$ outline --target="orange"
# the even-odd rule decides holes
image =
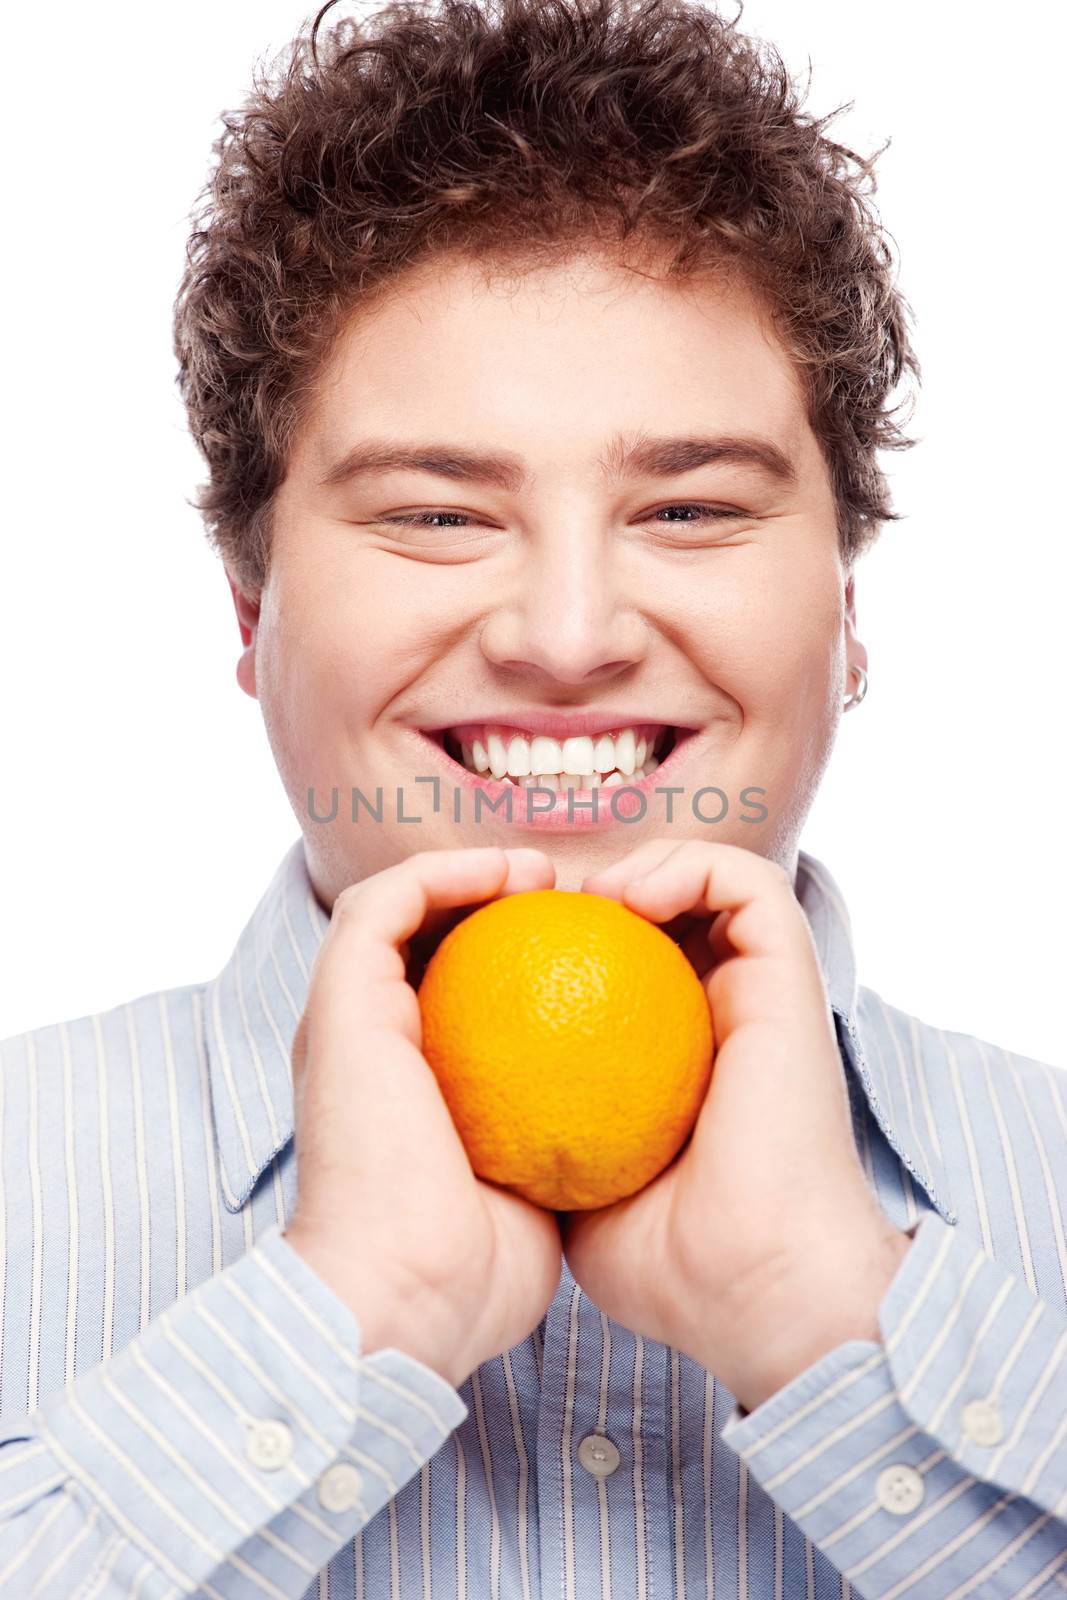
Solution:
[[[711,1017],[704,987],[682,950],[661,928],[607,896],[555,889],[515,893],[484,904],[455,925],[435,949],[418,990],[424,1050],[475,1173],[555,1212],[604,1207],[640,1190],[669,1164],[688,1138],[710,1082],[713,1043]]]

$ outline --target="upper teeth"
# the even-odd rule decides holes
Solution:
[[[530,778],[541,776],[588,777],[596,782],[616,772],[628,777],[638,772],[645,776],[659,764],[652,752],[654,740],[638,734],[635,728],[627,726],[614,735],[574,736],[560,740],[544,735],[515,734],[506,729],[489,727],[485,737],[460,742],[463,762],[470,770],[482,773],[487,771],[495,778]]]

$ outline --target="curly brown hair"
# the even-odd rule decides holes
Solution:
[[[404,269],[445,250],[479,262],[535,266],[563,258],[572,246],[650,244],[665,254],[670,277],[710,268],[741,275],[762,300],[802,380],[810,423],[829,469],[842,556],[850,566],[889,519],[897,520],[875,451],[911,447],[888,400],[906,372],[921,380],[908,335],[910,307],[896,287],[893,254],[872,201],[874,162],[825,137],[824,128],[847,104],[818,119],[809,114],[775,47],[746,35],[700,0],[398,0],[361,19],[344,18],[319,36],[331,0],[282,52],[280,72],[253,72],[253,91],[213,145],[216,164],[197,199],[174,316],[177,381],[210,477],[196,501],[211,545],[242,589],[258,594],[268,577],[273,499],[320,374],[345,323]]]

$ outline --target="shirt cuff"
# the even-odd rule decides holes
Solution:
[[[361,1356],[359,1320],[282,1236],[280,1222],[266,1231],[246,1254],[162,1312],[113,1358],[51,1396],[0,1441],[37,1434],[49,1453],[34,1471],[43,1492],[61,1473],[97,1519],[101,1511],[119,1533],[138,1546],[169,1581],[190,1593],[225,1565],[248,1580],[259,1569],[285,1581],[284,1594],[302,1595],[319,1568],[425,1464],[469,1411],[447,1380],[414,1358],[392,1348]]]
[[[877,1311],[882,1341],[850,1340],[829,1351],[748,1415],[736,1404],[720,1433],[765,1490],[866,1598],[898,1593],[913,1600],[935,1588],[990,1600],[1035,1596],[1067,1570],[1067,1422],[1067,1318],[982,1250],[970,1232],[930,1211],[922,1219]]]

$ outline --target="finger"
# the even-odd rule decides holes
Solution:
[[[409,984],[418,989],[433,954],[450,932],[485,902],[429,912],[422,929],[408,941],[407,950],[403,949]],[[514,894],[553,888],[555,881],[555,867],[544,851],[531,847],[515,847],[504,850],[508,860],[508,874],[503,884],[489,899],[501,899]]]
[[[556,878],[555,865],[543,850],[531,847],[515,847],[504,850],[509,862],[507,879],[497,893],[497,897],[518,893],[540,890],[554,887]]]
[[[550,888],[555,884],[555,866],[542,850],[531,847],[513,847],[503,850],[508,862],[507,878],[489,899],[495,899],[514,894]],[[416,938],[443,932],[456,924],[479,906],[477,902],[448,908],[432,908],[428,911],[425,923]]]
[[[422,851],[341,891],[335,900],[326,939],[343,939],[345,943],[366,940],[398,949],[417,932],[426,932],[453,908],[479,902],[497,893],[507,879],[511,866],[504,848],[479,846],[452,850]]]
[[[712,961],[716,966],[737,955],[738,951],[732,942],[729,935],[731,919],[728,912],[716,913],[711,923],[706,926],[706,939]]]
[[[728,912],[729,943],[739,954],[779,954],[796,951],[801,942],[810,943],[810,935],[788,874],[776,863],[741,847],[703,841],[686,841],[669,857],[626,884],[623,893],[624,904],[659,923],[689,911]],[[721,949],[724,933],[716,935]]]
[[[602,894],[619,899],[624,884],[649,870],[679,848],[679,842],[658,838],[637,846],[618,861],[584,878],[581,885],[583,891]]]
[[[427,936],[438,944],[449,931],[482,903],[516,893],[553,887],[555,882],[555,867],[545,852],[534,847],[508,847],[503,850],[508,860],[508,874],[503,884],[493,894],[456,907],[430,907],[419,936]]]

